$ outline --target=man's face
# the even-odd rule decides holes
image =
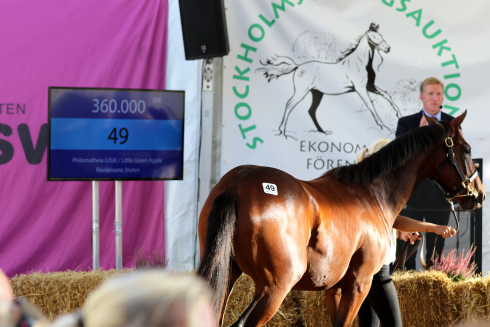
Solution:
[[[433,116],[437,114],[440,110],[440,105],[441,107],[444,97],[444,93],[441,85],[437,84],[430,84],[425,86],[424,92],[420,96],[421,101],[423,102],[423,106],[426,112]]]

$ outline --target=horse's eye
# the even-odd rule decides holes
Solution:
[[[468,148],[464,150],[465,155],[470,155],[471,153],[471,148]]]

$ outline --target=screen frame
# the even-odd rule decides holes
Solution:
[[[108,88],[86,87],[62,87],[50,86],[48,89],[48,132],[47,155],[47,181],[148,181],[183,180],[184,174],[184,157],[185,141],[184,137],[185,131],[185,91],[154,89],[143,89],[121,88]],[[110,91],[136,91],[140,92],[171,93],[181,93],[183,98],[182,105],[182,152],[180,160],[181,164],[180,168],[182,173],[181,177],[173,178],[105,178],[55,178],[50,176],[51,138],[51,103],[51,95],[53,89],[76,90],[85,90],[89,91],[91,90]]]

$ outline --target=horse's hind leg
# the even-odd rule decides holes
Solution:
[[[288,118],[292,111],[297,105],[297,104],[303,100],[306,95],[310,90],[311,86],[307,85],[301,86],[295,85],[295,92],[291,98],[287,102],[283,117],[279,127],[279,135],[283,134],[286,138],[289,136],[286,131]],[[301,78],[297,84],[304,84]],[[295,83],[295,78],[293,78],[293,83]]]
[[[231,266],[230,277],[228,283],[228,287],[227,292],[224,299],[224,303],[221,309],[221,311],[219,315],[219,322],[218,326],[222,326],[223,324],[223,320],[226,310],[226,306],[234,285],[238,278],[241,276],[242,272],[234,261],[233,263],[232,261]]]
[[[327,132],[323,130],[321,126],[320,126],[316,117],[316,112],[320,104],[321,100],[323,96],[323,93],[315,89],[312,89],[311,91],[313,99],[312,104],[308,112],[316,127],[319,132],[324,133],[326,134]]]
[[[262,287],[257,286],[255,292],[254,298],[252,302],[239,319],[239,320],[232,325],[232,327],[250,327],[261,326],[268,322],[274,315],[292,287],[283,288],[278,285],[269,285],[268,287],[260,286]]]

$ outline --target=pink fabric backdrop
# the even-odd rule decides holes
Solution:
[[[90,0],[76,1],[54,0],[8,0],[0,2],[0,241],[0,266],[9,276],[33,271],[89,270],[92,266],[91,229],[92,211],[91,182],[47,182],[46,134],[40,134],[40,130],[47,131],[48,113],[48,86],[135,88],[164,89],[165,74],[168,0]],[[159,249],[163,254],[163,182],[123,182],[123,265],[133,266],[134,251],[140,249],[144,251]],[[115,268],[114,201],[114,182],[100,182],[100,247],[101,269]],[[33,144],[22,142],[19,133],[27,140],[26,124]],[[27,159],[24,148],[34,155]]]

